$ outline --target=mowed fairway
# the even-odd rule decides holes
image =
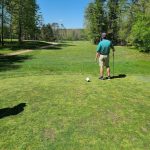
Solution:
[[[29,53],[23,55],[4,57],[0,58],[0,112],[7,114],[1,115],[0,124],[0,149],[3,150],[149,150],[150,148],[150,55],[141,53],[134,49],[130,49],[126,47],[116,47],[115,58],[115,74],[116,78],[109,81],[107,80],[102,81],[98,79],[99,75],[99,69],[98,65],[95,61],[95,48],[97,47],[89,42],[82,42],[65,42],[58,46],[43,50],[35,50]],[[17,115],[12,115],[14,110],[12,107],[22,103],[26,103],[25,109],[17,110]],[[1,109],[9,107],[13,109],[8,113]],[[110,64],[112,69],[112,52],[110,55]],[[90,76],[91,82],[86,82],[85,78]],[[126,78],[119,78],[118,74],[123,74]]]

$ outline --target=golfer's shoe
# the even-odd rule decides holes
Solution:
[[[110,80],[112,78],[109,76],[108,75],[107,80]]]
[[[102,76],[98,78],[101,80],[104,80],[103,76]]]

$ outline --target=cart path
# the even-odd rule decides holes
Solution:
[[[16,52],[11,53],[3,55],[4,56],[13,56],[22,54],[27,53],[34,51],[35,50],[29,49],[25,49],[27,50],[20,50]],[[59,44],[57,43],[50,43],[51,45],[44,46],[37,48],[40,49],[45,49],[50,47],[57,46]]]
[[[3,55],[6,56],[11,56],[18,55],[26,53],[33,51],[34,50],[30,50],[28,49],[26,50],[22,50],[15,52]]]

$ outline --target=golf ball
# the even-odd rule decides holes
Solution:
[[[86,80],[88,83],[90,81],[89,77],[87,77]]]

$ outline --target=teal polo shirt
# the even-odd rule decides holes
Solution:
[[[112,42],[106,39],[102,39],[104,40],[100,41],[97,47],[96,51],[103,55],[109,55],[110,51],[110,48],[113,47],[112,44]]]

